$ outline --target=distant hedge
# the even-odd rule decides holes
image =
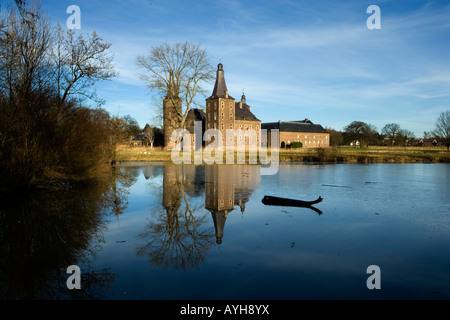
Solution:
[[[301,148],[303,147],[302,142],[292,142],[290,145],[291,148]]]

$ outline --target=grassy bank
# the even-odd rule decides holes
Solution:
[[[362,148],[341,147],[337,148],[332,148],[304,149],[290,150],[280,149],[279,156],[279,161],[288,162],[325,162],[348,163],[422,163],[450,163],[450,153],[446,152],[446,148],[429,147],[431,148],[421,147],[394,148],[388,147],[376,147]],[[121,145],[117,149],[117,162],[132,161],[171,161],[171,152],[160,148],[140,147],[133,147]]]

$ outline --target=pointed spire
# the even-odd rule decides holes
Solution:
[[[221,244],[222,242],[223,235],[225,224],[227,218],[228,212],[227,210],[224,211],[222,210],[218,211],[216,211],[212,212],[211,211],[215,229],[216,241],[217,244]]]
[[[234,98],[228,95],[228,91],[226,86],[223,67],[222,63],[219,63],[216,75],[216,79],[215,84],[212,95],[207,99],[222,98],[227,98],[234,99]]]

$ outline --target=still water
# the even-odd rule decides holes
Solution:
[[[280,165],[278,175],[262,176],[258,165],[184,166],[148,164],[137,167],[119,167],[103,188],[83,188],[71,191],[71,197],[61,194],[22,198],[18,204],[1,204],[0,229],[1,245],[0,298],[8,299],[285,299],[450,299],[450,164],[345,164],[323,165],[292,163]],[[305,200],[324,199],[313,208],[267,206],[260,201],[266,195]],[[70,265],[79,265],[81,272],[81,290],[68,290],[66,268]],[[369,290],[366,283],[371,274],[366,271],[371,264],[379,267],[380,289]]]

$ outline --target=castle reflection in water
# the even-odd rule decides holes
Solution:
[[[211,165],[203,166],[187,165],[185,166],[168,164],[164,166],[163,187],[163,197],[162,204],[168,215],[176,215],[183,202],[183,198],[187,195],[190,197],[205,197],[205,207],[211,214],[215,229],[216,243],[221,244],[224,233],[224,229],[228,214],[236,208],[243,214],[245,211],[245,206],[254,190],[260,186],[260,166],[256,165]]]

